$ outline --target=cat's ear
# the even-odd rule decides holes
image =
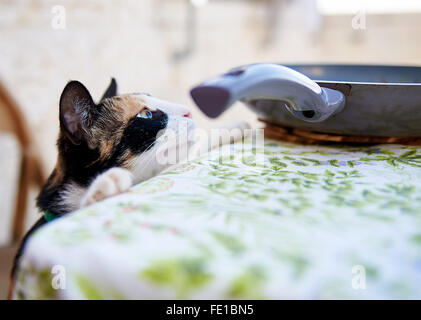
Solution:
[[[117,84],[115,78],[112,78],[110,83],[108,87],[100,100],[101,101],[105,100],[104,99],[113,97],[117,95]]]
[[[96,108],[96,106],[89,92],[83,84],[77,81],[72,81],[67,84],[62,93],[60,99],[60,122],[61,130],[70,141],[75,144],[80,144],[82,140],[86,138],[90,127],[93,121]]]

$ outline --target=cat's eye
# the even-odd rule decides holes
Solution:
[[[154,116],[153,115],[151,111],[147,109],[143,109],[140,113],[137,114],[137,118],[150,119]]]

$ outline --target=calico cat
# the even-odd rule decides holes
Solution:
[[[98,104],[94,103],[90,93],[83,84],[77,81],[71,81],[65,87],[60,97],[59,110],[60,133],[57,141],[58,153],[57,163],[37,199],[37,206],[44,214],[26,234],[16,255],[12,271],[12,281],[23,249],[29,236],[37,229],[52,219],[57,218],[98,201],[125,191],[134,184],[150,178],[169,167],[171,163],[157,161],[157,155],[176,151],[181,148],[191,149],[195,142],[190,134],[196,128],[189,109],[181,105],[163,101],[143,93],[117,95],[117,85],[114,78]],[[176,136],[181,134],[180,128],[184,128],[188,135],[184,141],[175,145],[165,145],[166,135],[170,132]],[[230,127],[238,127],[240,132],[234,140],[240,139],[248,125],[243,122]]]

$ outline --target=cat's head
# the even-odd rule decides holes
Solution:
[[[131,171],[135,182],[141,181],[151,177],[171,165],[171,161],[165,162],[166,157],[170,154],[189,147],[193,144],[192,130],[195,126],[188,108],[181,105],[163,101],[143,93],[138,93],[117,95],[117,84],[113,78],[111,84],[101,99],[99,103],[95,103],[86,87],[78,81],[72,81],[67,84],[62,93],[60,100],[60,133],[58,142],[59,156],[56,174],[65,175],[70,179],[81,184],[87,184],[97,174],[109,168],[117,166],[125,168]]]

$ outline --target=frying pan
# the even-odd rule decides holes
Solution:
[[[421,136],[421,67],[357,65],[285,65],[262,63],[237,67],[226,73],[206,81],[191,89],[191,96],[199,108],[208,116],[213,118],[217,117],[237,101],[243,102],[263,120],[280,125],[320,132],[347,135],[394,137],[414,137]]]

